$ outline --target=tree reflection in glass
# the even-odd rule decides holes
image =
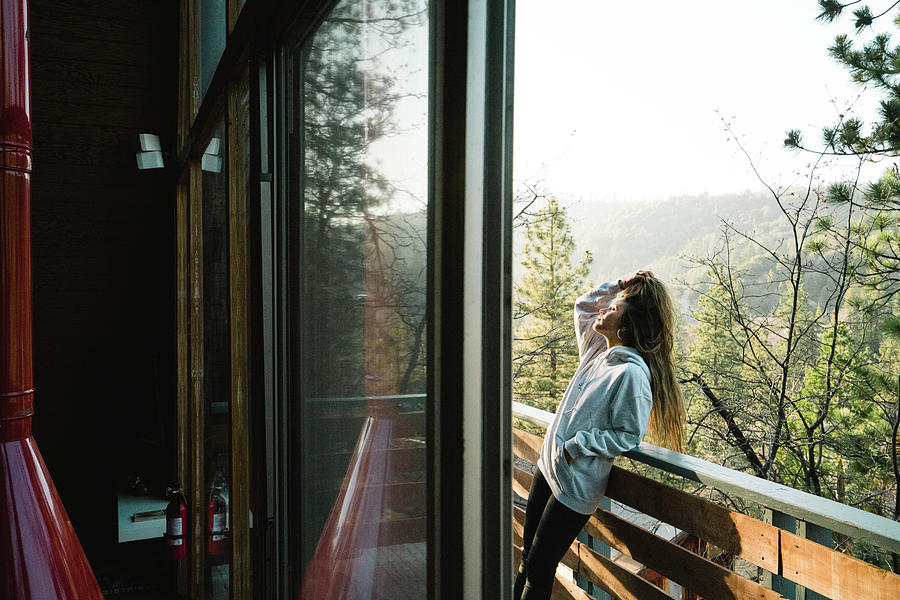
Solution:
[[[298,538],[291,552],[295,570],[305,574],[295,588],[301,598],[422,598],[425,594],[425,400],[427,112],[427,7],[422,0],[351,1],[339,2],[310,41],[293,54],[294,93],[292,106],[290,187],[295,210],[302,206],[301,218],[292,235],[292,247],[299,250],[297,301],[292,304],[296,377],[292,390],[292,529]]]

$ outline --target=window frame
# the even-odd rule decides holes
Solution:
[[[514,0],[432,0],[429,4],[429,41],[428,384],[428,585],[430,598],[509,597],[512,574],[511,428],[512,62]],[[227,42],[205,94],[199,94],[198,0],[182,1],[177,136],[174,168],[176,233],[178,405],[177,471],[184,482],[203,480],[191,466],[201,441],[192,429],[203,396],[196,367],[202,364],[202,338],[196,338],[196,321],[202,318],[202,276],[194,266],[203,243],[192,229],[199,184],[199,160],[217,116],[224,112],[229,123],[234,109],[232,83],[250,65],[250,167],[244,231],[231,250],[243,256],[242,273],[243,331],[231,333],[247,341],[231,365],[247,365],[250,382],[231,396],[245,403],[232,411],[253,422],[243,429],[239,460],[232,448],[232,481],[252,481],[254,490],[231,502],[243,512],[238,520],[249,524],[251,503],[258,508],[254,531],[234,549],[231,597],[286,597],[286,577],[273,565],[286,564],[285,491],[278,478],[286,476],[284,460],[286,376],[285,351],[285,230],[281,141],[283,126],[282,46],[288,27],[305,21],[311,33],[335,0],[245,0],[227,0]],[[179,566],[179,592],[202,591],[202,567]],[[194,294],[200,278],[200,311]]]
[[[431,485],[433,552],[428,556],[431,598],[510,598],[512,577],[511,530],[511,402],[496,399],[511,399],[512,107],[514,0],[471,0],[465,4],[446,0],[433,3],[432,64],[431,203],[429,234],[433,320],[429,318],[429,373],[433,412],[429,417],[429,429],[438,442],[430,456]],[[462,490],[462,511],[441,510],[457,504]]]

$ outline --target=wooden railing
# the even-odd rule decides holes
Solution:
[[[714,545],[726,556],[738,557],[762,569],[763,577],[750,578],[612,513],[608,502],[595,512],[584,529],[587,539],[574,541],[562,562],[585,583],[600,590],[592,596],[566,578],[558,576],[553,598],[585,600],[610,596],[626,600],[659,600],[671,598],[664,590],[670,580],[684,588],[682,598],[727,599],[761,599],[900,600],[900,576],[809,539],[830,543],[832,531],[871,543],[894,553],[900,553],[900,523],[889,519],[691,457],[643,443],[626,457],[762,506],[770,524],[614,465],[607,490],[607,497],[694,536],[698,546]],[[514,428],[514,455],[536,465],[543,438]],[[515,402],[513,412],[517,418],[546,427],[554,415]],[[513,489],[521,498],[527,498],[532,475],[519,467],[514,468]],[[521,551],[524,510],[514,509],[514,552],[517,562]],[[609,547],[625,556],[613,560]]]

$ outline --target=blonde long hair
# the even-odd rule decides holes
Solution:
[[[675,316],[673,303],[665,285],[650,272],[638,272],[629,282],[621,297],[628,303],[621,322],[624,342],[637,350],[648,366],[651,374],[652,408],[649,424],[649,434],[654,441],[678,452],[683,451],[683,426],[686,416],[682,395],[675,373],[674,350]]]

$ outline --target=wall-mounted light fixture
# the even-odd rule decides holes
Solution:
[[[143,133],[138,135],[138,139],[140,151],[136,153],[136,158],[138,169],[143,170],[164,168],[164,161],[160,141],[158,135]]]
[[[220,153],[220,144],[221,140],[219,138],[213,137],[210,141],[201,158],[201,170],[213,173],[220,173],[222,169],[223,159]]]

